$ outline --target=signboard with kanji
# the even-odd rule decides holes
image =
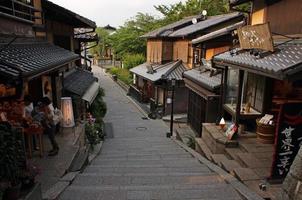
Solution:
[[[266,24],[248,25],[237,29],[241,49],[259,49],[273,52],[274,50],[273,41],[269,25],[268,23],[264,23]]]
[[[277,141],[275,149],[274,161],[272,165],[271,178],[274,179],[283,179],[288,173],[292,163],[296,156],[302,143],[302,103],[292,103],[290,104],[286,104],[282,105],[281,112],[278,121],[277,133],[276,135]]]

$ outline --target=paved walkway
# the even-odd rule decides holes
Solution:
[[[60,199],[65,200],[108,200],[112,199],[116,200],[123,199],[139,200],[150,199],[169,199],[173,200],[196,199],[217,199],[232,200],[241,199],[237,193],[231,186],[227,184],[216,174],[171,140],[165,137],[168,127],[160,120],[143,120],[144,116],[128,98],[125,94],[110,78],[101,72],[101,69],[94,69],[96,75],[100,77],[100,83],[105,90],[108,112],[104,122],[112,124],[113,137],[105,140],[101,153],[83,173],[78,175],[71,186],[62,194]]]

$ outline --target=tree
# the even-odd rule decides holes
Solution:
[[[146,54],[146,43],[145,39],[139,37],[146,33],[150,31],[159,27],[160,27],[159,21],[155,17],[148,14],[141,13],[137,13],[137,15],[133,18],[129,20],[122,26],[116,31],[116,33],[110,36],[110,42],[117,55],[117,57],[121,58],[126,55],[129,54]]]
[[[98,35],[99,39],[99,42],[97,46],[91,49],[90,52],[93,54],[91,55],[96,55],[100,57],[102,57],[102,55],[104,55],[105,50],[106,46],[110,46],[111,45],[110,42],[109,35],[108,31],[100,27],[97,27],[95,31]]]
[[[229,12],[228,0],[188,0],[184,3],[181,2],[169,5],[162,5],[154,6],[156,10],[160,12],[164,17],[162,20],[163,20],[163,24],[167,23],[171,23],[179,20],[185,17],[195,15],[201,14],[202,10],[206,10],[209,16],[214,15],[224,14]]]

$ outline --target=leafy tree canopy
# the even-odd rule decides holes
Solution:
[[[146,54],[146,41],[143,39],[139,37],[148,32],[159,27],[160,27],[159,21],[155,17],[148,14],[141,13],[137,13],[137,15],[128,21],[116,31],[116,33],[110,36],[110,40],[113,48],[118,57],[122,58],[123,57],[128,54]]]
[[[181,2],[173,4],[167,5],[160,5],[154,6],[157,11],[164,16],[161,18],[157,18],[149,14],[141,13],[137,13],[134,17],[129,20],[122,26],[117,29],[116,33],[111,35],[107,35],[104,31],[99,28],[96,30],[100,37],[100,43],[98,47],[95,51],[103,52],[105,46],[112,46],[113,49],[117,58],[123,58],[127,55],[132,54],[141,54],[146,55],[146,40],[139,37],[144,34],[165,25],[172,23],[181,19],[185,17],[200,14],[204,10],[206,10],[209,16],[213,15],[224,14],[230,12],[229,7],[228,0],[188,0],[183,3]],[[243,5],[238,8],[240,9],[249,10],[250,5]]]

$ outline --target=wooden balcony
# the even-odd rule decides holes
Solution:
[[[33,6],[33,1],[31,0],[3,0],[1,1],[0,2],[0,16],[9,18],[27,23],[34,24],[38,19],[42,20],[42,11],[38,9]]]

